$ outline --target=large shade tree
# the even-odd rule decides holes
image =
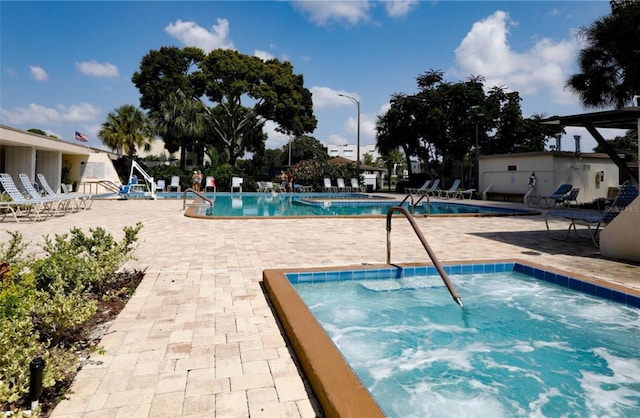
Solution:
[[[591,25],[581,28],[578,33],[584,40],[585,46],[580,52],[578,62],[581,71],[570,76],[566,83],[570,91],[577,95],[584,106],[588,108],[621,108],[630,104],[635,95],[640,95],[640,1],[634,0],[611,1],[612,13],[595,21]]]
[[[153,113],[160,111],[169,94],[180,89],[188,96],[206,103],[204,133],[196,135],[188,130],[179,135],[178,129],[174,131],[175,138],[169,138],[170,142],[183,146],[201,144],[203,148],[210,146],[217,149],[222,161],[234,164],[246,151],[259,152],[264,149],[265,135],[259,133],[267,120],[275,122],[277,131],[289,135],[297,136],[314,131],[318,122],[313,113],[311,92],[305,88],[303,76],[294,74],[292,64],[274,59],[265,61],[259,58],[241,54],[236,51],[217,49],[207,54],[196,48],[186,48],[182,50],[172,47],[164,47],[157,51],[152,51],[143,58],[139,72],[134,73],[133,81],[141,94],[141,106]]]
[[[465,81],[454,83],[445,81],[441,71],[431,70],[417,77],[418,92],[412,95],[393,94],[388,111],[377,119],[377,148],[384,155],[395,149],[402,149],[407,160],[407,166],[411,175],[411,159],[417,157],[434,176],[448,176],[454,162],[473,159],[479,151],[484,154],[509,153],[542,150],[550,129],[523,118],[520,106],[520,95],[516,92],[508,92],[502,87],[493,87],[485,94],[483,78],[479,76],[471,76]]]

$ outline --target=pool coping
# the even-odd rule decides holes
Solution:
[[[370,271],[399,268],[406,269],[428,267],[434,267],[429,263],[404,263],[400,264],[372,264],[343,266],[273,269],[263,270],[263,283],[269,300],[273,306],[275,317],[281,325],[300,365],[327,417],[384,417],[382,411],[347,363],[338,349],[294,289],[287,275],[294,273],[319,273],[319,279],[323,272],[346,272],[356,270]],[[620,285],[565,271],[556,268],[514,258],[515,259],[447,261],[443,267],[460,266],[460,270],[446,274],[461,274],[467,265],[473,270],[473,265],[512,264],[523,266],[521,271],[539,279],[582,292],[614,301],[621,302],[616,296],[620,293],[631,296],[633,305],[640,309],[640,291]],[[336,275],[330,274],[328,280],[336,280]],[[351,280],[365,279],[365,277],[350,277]],[[327,280],[327,274],[323,280]]]
[[[340,218],[345,219],[379,219],[386,218],[387,214],[349,215],[325,215],[301,216],[210,216],[198,213],[199,209],[208,205],[207,203],[198,197],[195,197],[191,204],[187,205],[184,216],[189,218],[215,220],[228,219],[236,220],[261,219],[336,219]],[[453,213],[431,214],[416,214],[413,216],[428,218],[434,217],[438,218],[443,217],[500,217],[523,216],[538,216],[543,215],[541,211],[535,209],[525,208],[527,209],[503,208],[497,207],[490,205],[484,205],[480,203],[456,202],[451,202],[446,199],[433,201],[436,203],[450,203],[460,205],[465,205],[480,206],[488,208],[495,208],[499,210],[509,209],[519,212],[509,213],[496,212],[488,213]],[[349,199],[341,198],[335,199],[343,204]],[[288,193],[295,196],[306,195],[306,193]],[[318,199],[325,200],[330,199],[330,195]],[[362,199],[354,199],[354,202],[362,201]],[[260,193],[247,192],[255,195]],[[310,199],[310,197],[303,197],[303,199]],[[221,192],[227,195],[232,194]]]

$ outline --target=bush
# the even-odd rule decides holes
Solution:
[[[0,244],[0,334],[0,393],[0,406],[2,410],[18,411],[27,404],[25,398],[29,391],[29,365],[33,358],[42,357],[46,362],[43,385],[45,392],[58,390],[68,385],[76,371],[77,352],[106,293],[131,293],[129,281],[122,285],[122,276],[118,271],[126,261],[133,259],[132,253],[142,224],[138,223],[135,227],[124,227],[125,236],[118,242],[102,228],[90,229],[90,235],[74,227],[69,234],[56,235],[53,239],[46,236],[43,248],[46,254],[45,258],[37,259],[25,254],[26,247],[19,233],[10,232],[11,238],[8,245]],[[53,393],[53,399],[60,394]]]

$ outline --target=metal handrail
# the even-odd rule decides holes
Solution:
[[[409,193],[402,201],[399,206],[402,207],[405,202],[409,199],[410,199],[411,214],[415,213],[415,207],[422,202],[422,200],[426,198],[427,202],[426,212],[426,216],[430,216],[430,197],[426,194],[422,194],[420,198],[416,201],[414,203],[414,199],[413,194]]]
[[[213,200],[206,197],[204,195],[197,191],[191,188],[187,188],[183,193],[183,211],[185,210],[186,206],[186,197],[187,193],[191,192],[195,194],[201,198],[203,200],[207,201],[212,209],[213,209]]]
[[[390,241],[391,227],[391,221],[393,213],[396,212],[402,213],[408,220],[429,256],[440,276],[454,300],[459,306],[464,307],[462,300],[443,268],[437,257],[427,242],[426,239],[420,230],[413,217],[406,208],[393,206],[387,212],[386,224],[387,234],[387,264],[391,264],[391,245]]]

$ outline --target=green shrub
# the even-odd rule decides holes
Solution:
[[[132,256],[142,224],[138,223],[133,227],[124,227],[124,237],[118,242],[102,228],[89,229],[90,235],[75,227],[68,234],[57,235],[52,239],[46,236],[43,246],[46,256],[40,260],[24,253],[27,247],[19,233],[10,231],[11,238],[7,244],[0,244],[0,348],[0,406],[3,410],[19,411],[29,390],[29,365],[33,358],[42,357],[46,362],[43,385],[44,389],[60,387],[62,382],[68,382],[76,370],[77,344],[84,336],[80,330],[84,331],[94,316],[104,291],[110,291],[130,293],[131,289],[125,285],[122,289],[118,288],[118,271]]]

